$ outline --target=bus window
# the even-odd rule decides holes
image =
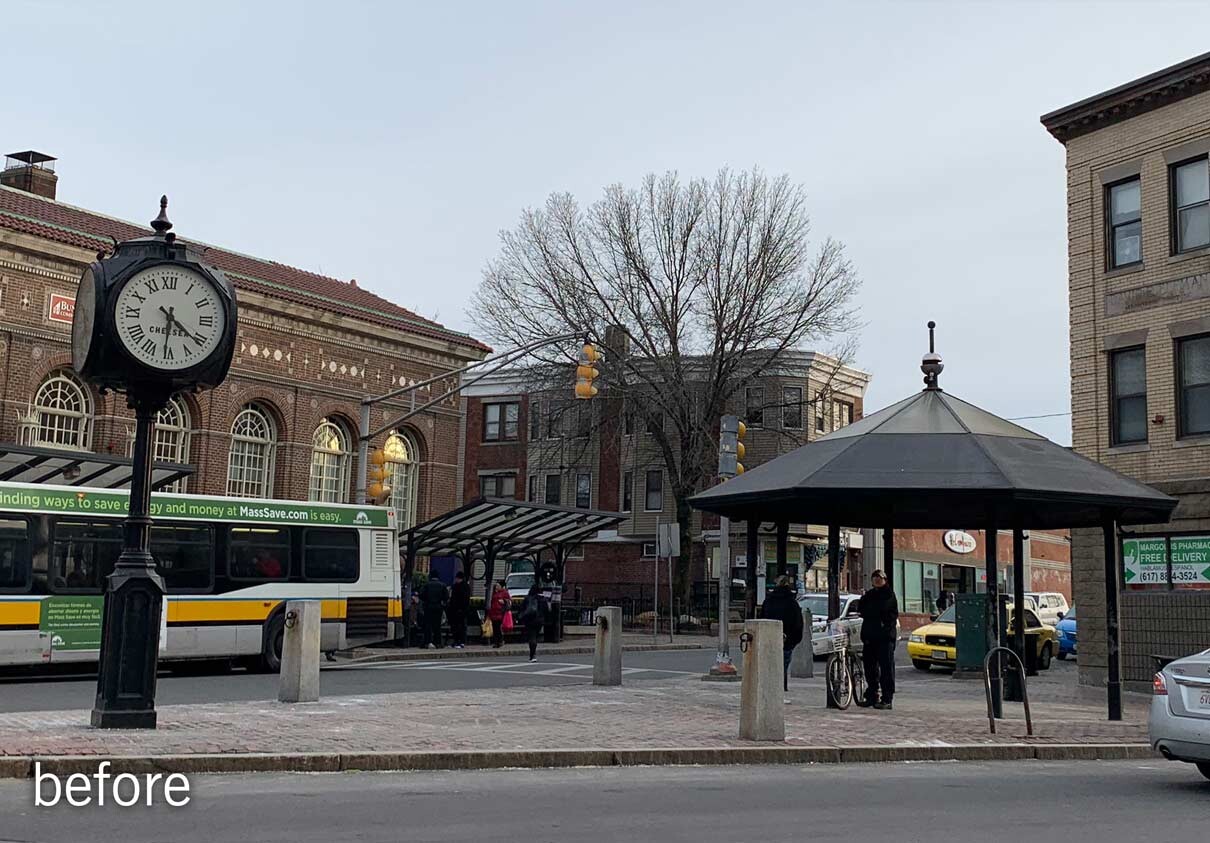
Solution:
[[[360,567],[358,534],[353,530],[317,529],[304,530],[303,547],[303,577],[308,580],[341,581],[352,582],[358,580]]]
[[[113,570],[122,547],[121,524],[114,522],[59,521],[55,523],[51,575],[51,586],[53,592],[100,592],[105,584],[105,579]]]
[[[243,580],[278,581],[287,579],[289,574],[290,538],[288,528],[262,527],[232,527],[230,534],[230,552],[229,574],[232,579]]]
[[[28,523],[23,519],[2,519],[0,523],[0,592],[14,592],[28,590],[30,577],[30,545],[28,533]]]
[[[212,564],[213,554],[212,531],[206,526],[158,525],[152,527],[150,552],[155,559],[157,570],[163,578],[167,592],[200,591],[210,590],[212,582]]]

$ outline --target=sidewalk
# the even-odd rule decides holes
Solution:
[[[443,659],[479,659],[497,657],[528,658],[527,644],[510,643],[498,649],[482,644],[469,644],[463,649],[455,649],[448,645],[440,649],[385,647],[361,647],[339,654],[335,661],[350,662],[408,661]],[[719,640],[715,637],[696,635],[678,635],[670,642],[667,635],[662,635],[655,641],[650,633],[624,633],[622,637],[624,652],[635,652],[716,649]],[[560,643],[543,643],[539,645],[543,657],[590,654],[594,653],[595,639],[592,627],[570,627]]]
[[[740,684],[718,684],[683,678],[641,681],[615,689],[580,685],[414,693],[332,698],[314,704],[284,705],[274,701],[161,707],[155,732],[102,731],[88,728],[88,711],[0,714],[0,776],[29,776],[33,758],[42,759],[44,769],[95,769],[99,757],[116,758],[115,769],[194,772],[246,770],[443,769],[515,766],[553,766],[650,763],[801,763],[816,761],[1148,757],[1146,718],[1148,696],[1127,695],[1125,721],[1106,722],[1103,692],[1040,680],[1030,686],[1036,735],[1027,738],[1019,704],[1006,704],[998,735],[989,735],[981,683],[945,680],[905,683],[892,712],[826,710],[821,678],[793,681],[786,706],[786,743],[760,744],[738,740]]]

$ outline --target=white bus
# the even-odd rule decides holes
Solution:
[[[279,669],[286,599],[322,600],[322,647],[326,652],[392,636],[400,615],[398,550],[394,510],[380,507],[185,495],[152,494],[151,550],[167,592],[161,638],[162,660],[227,659],[270,670]],[[0,482],[0,666],[98,660],[104,586],[122,549],[122,521],[129,505],[127,491]]]

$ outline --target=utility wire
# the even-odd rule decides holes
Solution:
[[[1029,416],[1009,418],[1005,420],[1011,421],[1026,420],[1041,419],[1068,416],[1072,414],[1069,410],[1068,412],[1055,413],[1039,415],[1033,415]]]

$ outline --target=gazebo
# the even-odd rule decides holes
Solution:
[[[1015,606],[1024,606],[1023,542],[1026,529],[1100,527],[1104,533],[1108,652],[1108,719],[1121,719],[1118,617],[1118,526],[1168,521],[1178,501],[1019,426],[944,392],[937,383],[944,364],[934,349],[933,322],[929,322],[930,352],[923,358],[924,390],[817,440],[714,487],[690,500],[693,507],[748,522],[748,536],[754,536],[761,521],[777,524],[779,562],[784,561],[784,537],[788,523],[828,524],[829,620],[839,613],[840,527],[883,528],[884,569],[893,571],[893,529],[975,527],[986,530],[985,557],[989,605],[998,606],[997,530],[1012,529]],[[989,619],[989,646],[999,643],[998,610]],[[1019,656],[1024,652],[1024,625],[1017,623],[1013,645]]]

